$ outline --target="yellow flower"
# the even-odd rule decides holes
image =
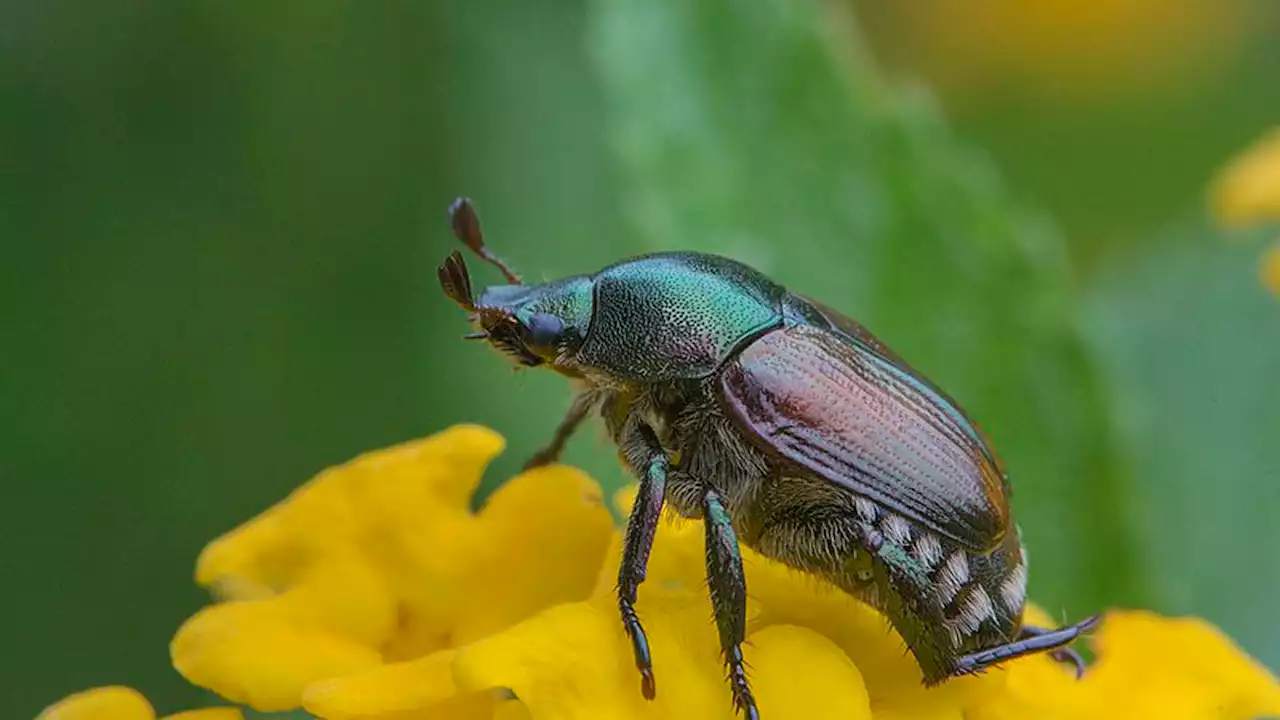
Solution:
[[[1211,206],[1219,224],[1226,228],[1241,229],[1280,221],[1280,127],[1276,127],[1230,163],[1213,182],[1210,191]],[[1276,242],[1262,255],[1258,272],[1263,286],[1280,298],[1280,242]]]
[[[37,720],[156,720],[156,714],[149,702],[139,693],[131,688],[116,686],[109,686],[89,690],[74,694],[47,708],[38,716]],[[161,720],[243,720],[243,714],[236,708],[212,708],[183,712],[166,716]]]
[[[375,452],[320,474],[277,506],[208,546],[197,563],[196,581],[214,588],[227,601],[201,610],[178,630],[170,648],[175,667],[189,680],[234,701],[268,711],[299,707],[305,689],[329,678],[346,677],[399,660],[427,658],[490,635],[549,606],[588,596],[614,526],[596,485],[582,473],[562,466],[526,472],[494,493],[478,513],[469,507],[485,466],[504,444],[494,432],[474,426],[459,426],[427,439]],[[428,686],[413,689],[422,698],[450,698],[453,689]]]
[[[1130,98],[1219,74],[1228,64],[1242,42],[1258,31],[1244,0],[1220,0],[1216,2],[1169,2],[1165,0],[1122,0],[1118,2],[1081,2],[1077,0],[990,0],[977,4],[963,0],[935,0],[927,3],[894,3],[866,14],[873,32],[889,36],[881,49],[890,58],[904,57],[944,92],[957,90],[956,101],[973,95],[975,89],[1011,90],[1037,94],[1051,102]]]
[[[747,654],[763,718],[956,718],[998,720],[1037,718],[1251,718],[1280,712],[1280,683],[1202,620],[1166,620],[1144,612],[1112,612],[1095,638],[1100,660],[1080,682],[1070,670],[1042,655],[1021,659],[980,676],[955,679],[931,690],[922,686],[920,672],[882,616],[861,603],[747,550],[744,555],[751,601]],[[698,522],[676,521],[659,531],[639,605],[653,648],[659,692],[655,702],[642,700],[630,652],[617,622],[611,583],[616,572],[617,540],[591,600],[559,607],[458,651],[454,664],[454,678],[462,690],[503,687],[512,689],[535,718],[731,718],[703,583],[702,527]],[[1044,614],[1034,611],[1036,623],[1049,624]]]
[[[629,645],[618,620],[614,589],[621,543],[593,483],[573,469],[557,466],[524,473],[498,490],[477,514],[468,504],[483,467],[501,448],[501,439],[482,428],[458,427],[422,441],[368,455],[318,476],[283,503],[209,546],[199,561],[197,578],[230,598],[199,613],[180,630],[173,644],[174,664],[193,682],[264,710],[302,706],[328,720],[410,720],[414,718],[551,719],[733,718],[705,584],[702,524],[673,518],[660,528],[637,606],[652,644],[658,688],[656,701],[642,699]],[[750,596],[747,659],[762,715],[769,720],[792,718],[1021,720],[1027,718],[1250,718],[1280,714],[1280,683],[1204,621],[1122,611],[1110,612],[1094,640],[1099,659],[1083,680],[1043,655],[1021,659],[984,674],[925,689],[914,661],[881,615],[850,597],[747,550],[744,554]],[[1042,612],[1030,609],[1036,624],[1050,624]]]
[[[1237,228],[1257,225],[1270,221],[1280,221],[1280,128],[1275,128],[1230,163],[1220,174],[1211,187],[1211,204],[1218,221],[1226,227]]]

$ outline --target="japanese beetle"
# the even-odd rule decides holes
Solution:
[[[1017,527],[1010,516],[1008,477],[989,443],[955,402],[858,323],[728,258],[690,252],[659,253],[623,260],[598,272],[528,285],[486,248],[471,202],[461,198],[450,208],[454,234],[476,254],[502,271],[509,284],[486,288],[475,297],[462,254],[455,250],[437,270],[445,294],[468,311],[480,330],[467,337],[486,340],[524,366],[546,366],[572,379],[580,391],[551,441],[529,464],[552,462],[584,418],[598,412],[640,486],[628,523],[617,587],[621,621],[631,642],[644,696],[653,699],[657,688],[648,643],[634,606],[662,507],[705,521],[708,583],[735,706],[751,718],[759,717],[742,662],[746,592],[739,542],[805,573],[823,578],[883,612],[905,640],[928,685],[1043,650],[1083,667],[1067,645],[1094,624],[1096,616],[1058,630],[1023,625],[1027,569]]]

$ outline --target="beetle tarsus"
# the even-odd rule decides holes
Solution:
[[[970,674],[1002,662],[1027,655],[1043,652],[1055,653],[1064,650],[1070,652],[1067,646],[1098,623],[1100,616],[1094,615],[1073,625],[1055,629],[1045,629],[1032,626],[1023,628],[1017,640],[1003,645],[973,653],[957,659],[953,674]],[[1070,662],[1077,665],[1078,674],[1083,663],[1077,654]]]
[[[741,712],[745,720],[759,720],[759,712],[747,680],[744,664],[740,649],[735,646],[733,656],[726,656],[726,663],[729,668],[729,681],[732,691],[735,712]]]
[[[1064,646],[1049,651],[1047,655],[1057,662],[1072,666],[1075,672],[1076,679],[1081,679],[1084,675],[1087,666],[1082,656],[1070,646]],[[1038,637],[1055,631],[1035,626],[1025,626],[1020,630],[1019,639]],[[1071,627],[1075,632],[1077,636],[1093,628],[1099,620],[1100,616],[1094,615]]]
[[[624,629],[631,643],[636,667],[641,676],[641,688],[643,696],[650,701],[656,697],[656,685],[652,665],[652,660],[647,637],[633,606],[633,601],[619,595],[619,607]]]

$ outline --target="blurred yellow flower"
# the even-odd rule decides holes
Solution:
[[[89,690],[74,694],[47,708],[38,716],[37,720],[156,720],[155,711],[145,697],[133,689],[119,686],[109,686]],[[161,720],[243,720],[243,714],[236,708],[212,708],[183,712],[166,716]]]
[[[1231,162],[1219,175],[1211,187],[1211,205],[1220,224],[1232,228],[1247,227],[1280,220],[1280,127],[1272,130]]]
[[[1213,182],[1210,189],[1210,203],[1218,224],[1230,229],[1241,229],[1280,221],[1280,126],[1272,130],[1230,163]],[[1280,297],[1280,242],[1276,242],[1261,258],[1259,273],[1263,286]]]
[[[414,718],[609,719],[733,717],[704,583],[703,531],[699,522],[673,519],[658,532],[638,606],[653,648],[659,695],[653,702],[642,699],[630,649],[618,620],[613,588],[621,543],[592,481],[560,465],[526,472],[501,487],[476,514],[467,509],[481,472],[503,444],[495,433],[466,425],[420,441],[377,452],[321,474],[275,508],[211,544],[199,560],[197,578],[229,599],[200,612],[179,630],[172,647],[175,665],[190,681],[263,710],[298,706],[329,720],[410,720]],[[1023,658],[980,676],[957,679],[928,690],[898,636],[878,612],[814,580],[748,551],[744,552],[750,595],[747,658],[764,718],[949,718],[975,720],[1042,718],[1250,718],[1280,714],[1280,683],[1207,623],[1194,619],[1165,619],[1146,612],[1111,612],[1094,639],[1099,659],[1083,680],[1045,656]],[[1044,614],[1031,608],[1036,623],[1050,624]]]
[[[1280,297],[1280,242],[1276,242],[1264,255],[1262,263],[1261,274],[1264,286],[1274,294]]]
[[[1215,2],[1169,2],[1165,0],[1113,0],[1109,2],[1082,2],[1078,0],[988,0],[979,4],[963,0],[936,0],[926,3],[859,3],[875,37],[886,37],[877,49],[891,59],[909,62],[944,92],[953,91],[953,102],[962,102],[984,87],[1015,90],[1049,99],[1112,101],[1214,77],[1238,54],[1243,43],[1265,19],[1265,11],[1241,0],[1219,0]]]

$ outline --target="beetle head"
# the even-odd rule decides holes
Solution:
[[[592,312],[592,283],[589,277],[577,276],[541,284],[525,285],[507,264],[485,247],[478,217],[471,202],[460,197],[450,208],[452,227],[457,238],[480,258],[498,268],[510,284],[485,287],[478,296],[474,296],[467,266],[461,252],[454,250],[438,269],[438,278],[446,295],[470,313],[479,330],[464,336],[468,339],[484,339],[523,366],[549,365],[572,376],[571,360],[585,338]]]

